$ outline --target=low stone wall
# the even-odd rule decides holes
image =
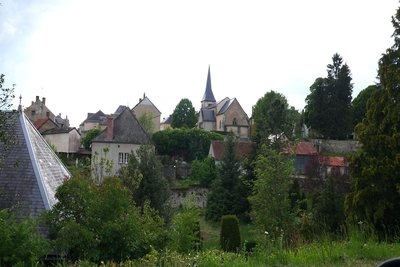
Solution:
[[[208,190],[207,188],[195,186],[193,186],[188,188],[182,189],[171,189],[171,195],[168,201],[170,206],[173,208],[177,208],[181,206],[185,201],[189,201],[191,198],[195,201],[195,205],[199,208],[206,208]]]
[[[352,140],[333,140],[315,139],[311,139],[311,141],[319,153],[327,152],[336,153],[349,153],[356,152],[360,149],[360,145],[358,141]]]

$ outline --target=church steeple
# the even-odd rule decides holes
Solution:
[[[210,65],[208,69],[208,74],[207,79],[205,92],[202,99],[201,104],[202,102],[202,107],[205,107],[216,102],[215,98],[212,91],[211,80],[210,69]]]

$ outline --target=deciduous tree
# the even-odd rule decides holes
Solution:
[[[171,126],[174,128],[191,128],[195,127],[198,119],[194,108],[191,101],[189,99],[185,98],[178,103],[178,104],[175,108],[172,115],[172,119]]]
[[[366,115],[368,101],[378,89],[378,85],[371,85],[366,88],[362,90],[352,102],[353,118],[353,127],[354,127],[364,119]]]

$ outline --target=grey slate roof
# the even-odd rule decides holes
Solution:
[[[115,114],[119,114],[123,112],[127,107],[128,106],[120,105],[114,113]]]
[[[54,128],[47,130],[43,132],[42,131],[42,135],[53,134],[59,134],[68,133],[74,130],[75,130],[80,134],[75,127],[64,127],[62,128]]]
[[[206,87],[205,92],[202,99],[202,103],[203,101],[212,102],[216,102],[215,98],[212,91],[211,80],[210,70],[210,66],[209,65],[208,72]]]
[[[234,99],[229,99],[229,100],[224,103],[224,104],[218,112],[218,114],[223,114],[228,110],[229,106],[233,103]]]
[[[100,109],[98,112],[94,113],[88,113],[87,119],[82,123],[87,122],[101,122],[106,118],[106,114],[104,114]]]
[[[212,109],[205,108],[201,108],[201,113],[203,121],[216,121],[216,117],[214,113],[214,110]]]
[[[142,127],[139,123],[132,111],[128,108],[127,108],[115,118],[113,120],[113,130],[112,139],[107,138],[107,128],[99,135],[91,141],[93,142],[121,143],[140,144],[145,144],[150,143],[150,138],[146,131]]]
[[[36,217],[44,210],[50,209],[57,201],[55,197],[56,189],[62,184],[64,180],[71,176],[66,168],[23,112],[13,112],[7,120],[7,131],[10,138],[13,138],[14,144],[11,145],[10,149],[6,149],[4,143],[0,142],[0,153],[5,155],[3,164],[0,168],[0,209],[7,208],[18,205],[23,215],[29,215]]]

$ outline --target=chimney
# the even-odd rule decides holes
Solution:
[[[36,102],[40,101],[39,100],[39,96],[36,96]]]
[[[107,128],[106,137],[108,140],[112,140],[113,138],[113,120],[112,116],[108,116],[107,119]]]
[[[44,96],[42,99],[42,104],[45,105],[46,98]]]

